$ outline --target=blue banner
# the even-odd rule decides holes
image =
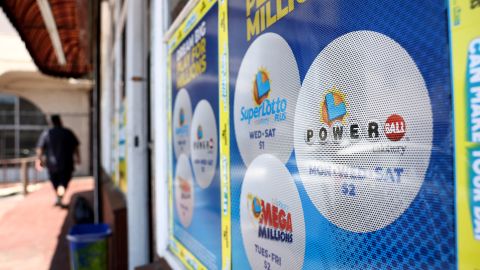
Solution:
[[[170,208],[172,221],[171,230],[172,236],[170,248],[184,263],[190,269],[220,269],[222,261],[221,232],[221,216],[219,155],[218,62],[218,6],[215,1],[204,0],[200,2],[170,40],[169,52],[171,96],[171,117],[170,122],[172,175],[170,183]]]
[[[345,1],[252,1],[228,1],[228,28],[229,55],[231,218],[232,266],[237,269],[453,269],[456,264],[452,127],[452,110],[447,8],[442,1]]]

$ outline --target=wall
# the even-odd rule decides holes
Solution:
[[[89,93],[91,88],[89,84],[82,81],[61,79],[48,77],[37,72],[8,72],[0,75],[0,92],[19,96],[28,100],[35,104],[38,108],[48,116],[52,114],[60,114],[62,118],[64,125],[73,131],[80,141],[81,163],[76,170],[75,175],[88,175],[90,164],[90,143],[89,108],[90,110]]]

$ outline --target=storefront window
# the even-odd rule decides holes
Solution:
[[[20,125],[38,125],[43,126],[47,125],[46,119],[44,114],[33,104],[26,100],[21,98],[19,100]]]
[[[35,154],[35,150],[37,143],[37,141],[43,130],[23,130],[19,132],[21,133],[19,138],[20,142],[20,147],[19,152],[20,157],[25,157],[34,156]]]
[[[0,95],[0,125],[10,124],[14,124],[14,114],[16,99],[14,96],[2,95]]]
[[[44,113],[32,103],[25,99],[12,95],[0,94],[0,159],[7,159],[23,157],[27,157],[35,155],[35,149],[37,140],[41,133],[48,127],[46,117]]]
[[[4,159],[13,158],[15,157],[15,134],[14,130],[8,130],[0,129],[0,159]]]

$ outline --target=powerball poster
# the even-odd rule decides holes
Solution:
[[[248,0],[244,1],[228,1],[228,79],[230,147],[231,245],[232,267],[239,269],[455,269],[456,261],[452,112],[448,24],[448,9],[444,1],[343,1],[294,1]]]
[[[169,131],[171,172],[170,179],[170,250],[190,269],[220,269],[222,257],[221,246],[220,189],[218,156],[219,152],[218,146],[219,142],[218,133],[219,120],[218,111],[218,10],[216,1],[200,1],[169,41],[169,87],[171,95],[169,99],[170,115]]]

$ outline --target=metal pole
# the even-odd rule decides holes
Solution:
[[[94,191],[94,203],[95,213],[94,215],[95,223],[100,223],[102,220],[102,199],[101,170],[101,166],[100,121],[100,96],[101,78],[100,74],[101,62],[100,56],[101,42],[101,14],[100,10],[101,6],[101,0],[93,1],[92,10],[92,26],[94,34],[94,51],[93,55],[94,67],[94,77],[95,85],[94,85],[92,101],[93,109],[92,125],[93,133],[92,131],[93,171],[95,184]]]

